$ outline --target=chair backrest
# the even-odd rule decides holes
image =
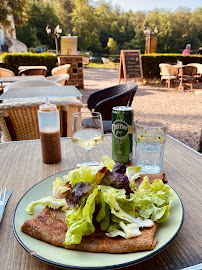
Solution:
[[[43,80],[22,80],[24,81],[20,81],[14,82],[10,84],[5,87],[4,91],[5,93],[8,89],[12,88],[25,87],[36,87],[45,86],[43,87],[50,86],[60,86],[62,85],[58,83],[53,81]]]
[[[51,74],[53,75],[64,74],[68,74],[71,66],[70,64],[67,64],[63,65],[56,67],[51,70]]]
[[[14,76],[15,75],[14,72],[8,69],[2,68],[0,68],[0,77],[7,76]]]
[[[43,103],[43,101],[35,100],[31,100],[27,102],[5,103],[0,104],[0,123],[2,130],[3,134],[2,139],[3,142],[10,141],[28,140],[39,139],[38,116],[38,111],[39,105]],[[82,102],[75,98],[69,98],[65,100],[53,99],[50,98],[51,103],[56,104],[59,111],[60,119],[60,128],[61,136],[71,136],[72,129],[73,113],[80,111],[82,106]]]
[[[90,95],[88,100],[87,103],[89,109],[92,110],[99,112],[102,114],[103,120],[111,120],[112,118],[112,108],[116,106],[131,106],[132,104],[133,98],[136,92],[138,85],[135,83],[130,83],[126,84],[122,84],[111,87],[95,92]]]
[[[103,57],[101,58],[104,65],[105,64],[109,64],[110,62],[111,61],[107,58]]]
[[[160,71],[160,75],[163,76],[176,76],[178,73],[178,68],[177,68],[170,64],[166,64],[162,63],[163,64],[159,64]]]
[[[41,75],[46,76],[46,70],[42,68],[35,68],[37,69],[33,68],[29,68],[31,69],[20,70],[18,74],[21,76],[34,75]]]
[[[202,64],[198,63],[190,63],[186,65],[188,66],[192,66],[197,68],[197,74],[198,74],[202,75]]]
[[[67,80],[68,81],[70,77],[70,75],[68,74],[58,74],[60,75],[49,76],[44,79],[48,81],[53,81],[58,83],[64,86]]]
[[[197,75],[197,68],[193,66],[183,66],[182,69],[183,76],[188,76],[193,77]]]

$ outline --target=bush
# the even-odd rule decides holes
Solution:
[[[4,64],[4,68],[6,68],[11,70],[16,74],[14,75],[18,75],[18,67],[21,66],[46,66],[47,68],[47,76],[50,75],[51,75],[51,70],[56,66],[57,62],[57,57],[54,55],[50,53],[45,53],[47,52],[43,53],[3,53],[1,59],[2,60]]]
[[[148,80],[151,79],[160,79],[160,73],[159,64],[162,63],[177,63],[177,61],[183,61],[181,62],[185,65],[191,63],[201,63],[202,65],[202,56],[200,55],[187,55],[185,56],[181,54],[154,54],[146,55],[142,54],[141,56],[142,62],[143,75],[144,79]]]

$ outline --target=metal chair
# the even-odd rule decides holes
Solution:
[[[66,81],[68,81],[70,77],[70,75],[68,74],[58,74],[60,75],[49,76],[45,78],[45,80],[50,81],[56,82],[64,86],[66,83]]]
[[[0,124],[3,134],[1,140],[2,142],[13,141],[28,140],[39,139],[40,135],[38,125],[38,112],[39,106],[44,102],[37,100],[30,100],[32,101],[21,102],[5,103],[0,104]],[[69,98],[65,100],[63,99],[52,99],[48,99],[55,104],[56,104],[59,111],[60,119],[60,132],[62,137],[71,136],[72,130],[73,113],[80,111],[83,105],[81,101],[77,99],[72,98],[72,99]]]
[[[105,132],[111,131],[112,109],[116,106],[131,106],[135,94],[138,87],[139,86],[135,83],[129,83],[125,84],[122,84],[114,86],[101,90],[95,92],[90,95],[88,99],[87,104],[88,108],[92,111],[99,112],[102,114],[103,124]]]

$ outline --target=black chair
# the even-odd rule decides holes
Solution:
[[[92,111],[99,112],[102,114],[103,123],[105,132],[107,132],[111,131],[112,112],[112,108],[116,106],[131,106],[135,94],[138,87],[139,86],[135,83],[129,83],[125,84],[122,84],[114,86],[101,90],[95,92],[90,95],[88,99],[87,104],[88,108]]]

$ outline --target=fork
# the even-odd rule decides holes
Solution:
[[[3,216],[3,215],[6,204],[12,192],[11,190],[8,191],[7,192],[5,187],[4,192],[3,196],[2,194],[2,188],[1,186],[0,193],[0,224]]]
[[[2,200],[2,188],[1,186],[0,195],[0,206],[4,204],[5,200],[6,191],[6,187],[5,186],[3,198]]]

